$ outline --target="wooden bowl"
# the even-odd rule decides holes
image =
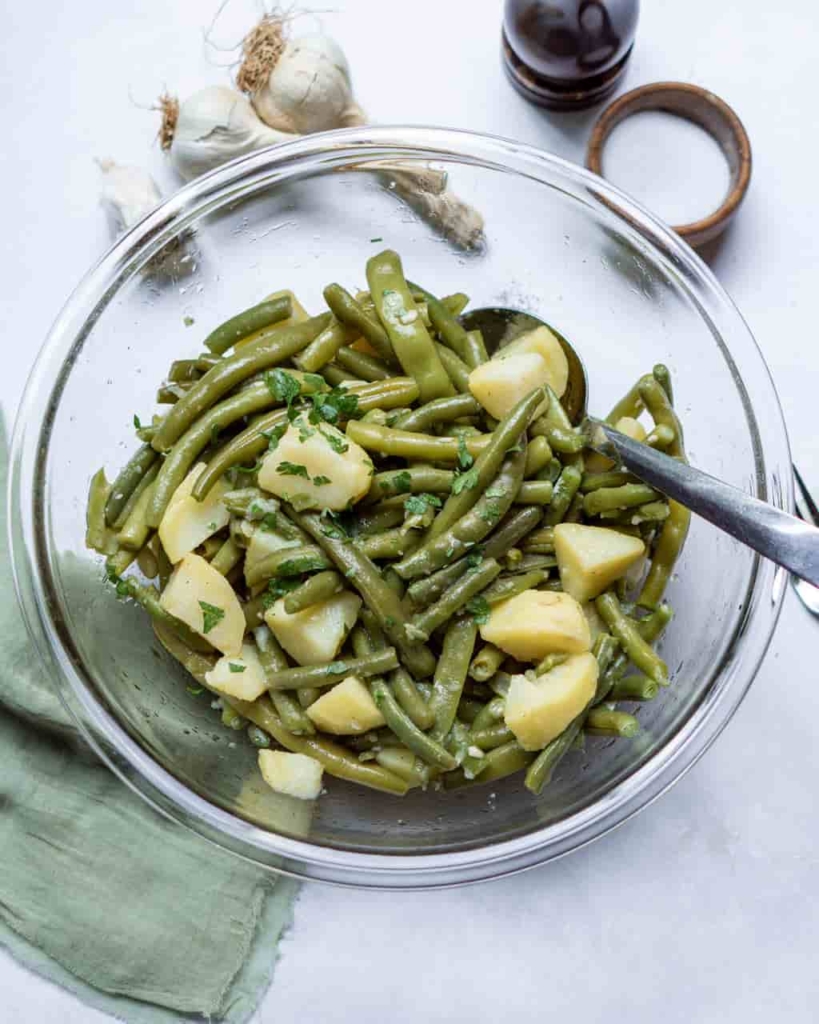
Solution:
[[[699,220],[672,228],[692,246],[699,246],[713,239],[723,231],[735,214],[747,191],[751,175],[752,161],[750,141],[742,123],[732,108],[716,95],[695,85],[676,82],[661,82],[640,87],[625,94],[606,108],[595,125],[588,144],[586,164],[589,169],[602,176],[603,153],[606,142],[616,126],[632,114],[648,110],[664,111],[684,118],[700,126],[717,141],[728,163],[730,175],[729,191],[721,205],[710,214]]]

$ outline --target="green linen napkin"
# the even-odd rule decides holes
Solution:
[[[42,668],[27,635],[13,592],[4,501],[0,515],[0,577],[5,597],[0,605],[0,848],[0,942],[23,964],[75,993],[87,1003],[133,1024],[163,1024],[198,1015],[237,1024],[250,1018],[272,977],[280,935],[289,923],[297,886],[292,880],[268,874],[217,848],[151,810],[84,747]],[[0,414],[0,495],[5,496],[7,468],[6,430]]]

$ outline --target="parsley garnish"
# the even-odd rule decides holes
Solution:
[[[198,602],[203,614],[203,634],[207,634],[221,622],[225,615],[225,611],[221,608],[201,600]]]
[[[475,569],[480,566],[484,556],[482,547],[476,547],[466,555],[466,564],[469,569]]]
[[[470,468],[474,463],[474,459],[467,449],[465,436],[461,433],[458,437],[458,448],[457,457],[458,463],[461,469],[466,470]]]
[[[288,476],[298,476],[310,480],[306,466],[286,461],[282,461],[277,468],[277,473]]]
[[[276,449],[280,440],[287,428],[283,425],[272,429],[269,431],[261,431],[262,436],[268,440],[268,451],[272,451]]]
[[[503,486],[498,484],[494,484],[487,489],[485,493],[487,498],[500,498],[505,496],[506,492],[506,488]]]
[[[245,672],[247,666],[242,664],[238,664],[233,662],[229,662],[229,669],[231,673],[241,673]]]
[[[387,489],[391,487],[395,494],[410,493],[412,485],[412,479],[411,474],[407,471],[402,471],[389,480],[385,480],[381,482],[381,489]]]
[[[183,318],[183,322],[186,327],[192,326],[196,322],[192,316],[187,315]]]
[[[319,486],[323,486],[331,483],[332,482],[330,478],[326,476],[322,475],[316,475],[313,479],[314,485]]]
[[[265,608],[269,608],[275,601],[296,589],[301,585],[301,577],[294,578],[278,578],[269,581],[267,591],[264,595],[263,600],[263,604]]]
[[[312,406],[308,418],[311,423],[317,424],[323,421],[332,424],[336,424],[342,416],[353,417],[358,413],[358,399],[355,394],[351,394],[343,388],[336,387],[328,392],[319,392],[310,396]]]
[[[265,373],[264,379],[273,398],[277,401],[286,403],[289,411],[293,401],[301,394],[301,388],[298,380],[291,374],[280,368],[276,368]]]
[[[473,468],[468,471],[457,475],[453,480],[451,489],[453,494],[457,495],[466,489],[472,489],[476,487],[478,482],[478,472],[477,468]]]
[[[261,520],[261,525],[262,529],[268,532],[273,532],[277,529],[278,521],[277,514],[274,512],[269,512],[264,515]]]
[[[316,373],[307,372],[303,374],[302,381],[304,385],[308,385],[317,390],[322,390],[326,387],[326,383],[324,379],[321,375]]]
[[[491,609],[489,604],[485,598],[480,595],[477,595],[469,600],[466,605],[466,609],[472,616],[477,625],[482,625],[488,622]]]
[[[429,507],[440,508],[442,504],[441,500],[435,495],[425,493],[417,495],[414,495],[406,499],[404,506],[406,512],[412,515],[424,515]]]
[[[371,244],[372,243],[376,243],[381,242],[383,241],[383,237],[375,237],[370,239]]]
[[[297,424],[300,444],[306,442],[310,437],[314,435],[315,431],[304,424],[300,419]]]
[[[390,629],[396,625],[396,619],[392,616],[386,616],[384,623],[385,628]]]
[[[134,427],[138,430],[142,429],[142,425],[139,417],[136,413],[133,416],[133,423]]]
[[[500,517],[500,512],[494,502],[489,501],[484,508],[480,509],[478,514],[483,521],[489,523],[493,523]]]
[[[349,445],[339,437],[334,434],[327,433],[320,431],[322,435],[336,453],[342,454],[349,450]]]

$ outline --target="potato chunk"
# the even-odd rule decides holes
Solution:
[[[569,369],[567,358],[558,338],[548,327],[542,325],[522,335],[498,352],[494,358],[506,358],[515,354],[536,352],[541,355],[547,366],[548,375],[546,380],[559,399],[567,389]]]
[[[362,602],[359,596],[349,591],[343,591],[323,601],[310,606],[299,612],[292,614],[286,612],[283,598],[275,602],[265,614],[266,622],[283,648],[301,665],[319,664],[333,660],[356,621]]]
[[[493,417],[501,420],[514,406],[534,389],[549,382],[549,367],[539,352],[522,352],[517,354],[494,358],[480,365],[471,371],[468,380],[470,392]]]
[[[259,486],[276,495],[291,500],[297,499],[300,508],[342,510],[363,497],[369,489],[373,467],[370,459],[365,450],[329,424],[311,425],[301,419],[289,425],[275,449],[266,456],[258,473]]]
[[[243,643],[239,657],[225,656],[218,660],[213,669],[205,675],[205,681],[210,688],[245,701],[253,701],[267,690],[265,675],[255,646],[250,643]]]
[[[315,800],[320,795],[323,766],[313,758],[302,754],[273,750],[260,750],[258,757],[259,767],[264,781],[277,792],[304,800]]]
[[[614,424],[614,428],[632,439],[641,443],[647,439],[647,433],[645,427],[636,419],[632,417],[622,417]],[[613,460],[597,452],[592,452],[586,460],[586,471],[591,473],[596,472],[604,472],[612,468],[615,464]]]
[[[206,639],[217,649],[234,658],[240,656],[245,628],[245,618],[236,594],[228,581],[202,557],[195,554],[188,554],[176,566],[160,599],[161,606],[170,614],[184,622],[195,632]]]
[[[539,660],[551,653],[581,653],[590,650],[591,644],[589,624],[578,602],[568,594],[534,590],[528,590],[492,607],[488,621],[480,627],[481,637],[519,660]]]
[[[562,583],[564,590],[578,601],[585,602],[597,596],[626,572],[628,568],[644,554],[645,546],[641,540],[607,528],[565,523],[556,526],[554,532],[555,551]]]
[[[359,735],[385,724],[384,718],[363,681],[355,676],[349,676],[333,687],[306,709],[306,713],[318,729],[337,735]]]
[[[231,488],[223,479],[216,482],[202,502],[197,501],[191,494],[197,479],[205,467],[206,463],[197,463],[173,494],[163,516],[158,529],[160,541],[170,561],[174,564],[201,544],[209,537],[227,525],[231,516],[222,499]]]
[[[505,704],[504,720],[522,747],[527,750],[539,750],[560,734],[586,707],[595,693],[598,675],[598,663],[591,653],[572,655],[565,662],[533,681],[522,675],[512,676]]]

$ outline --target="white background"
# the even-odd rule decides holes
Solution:
[[[482,1021],[617,1020],[741,1024],[816,1021],[819,870],[819,826],[817,822],[819,683],[815,654],[819,627],[789,593],[776,640],[750,695],[717,745],[668,796],[614,834],[555,865],[500,882],[445,893],[394,895],[305,887],[272,987],[253,1024]],[[206,50],[202,36],[216,4],[184,0],[142,0],[138,5],[92,0],[17,4],[0,37],[3,214],[0,234],[2,305],[0,403],[12,415],[38,345],[71,288],[109,242],[97,201],[96,155],[149,166],[168,189],[173,181],[153,141],[157,117],[144,109],[165,86],[181,94],[226,78],[227,54]],[[755,147],[752,190],[728,236],[710,262],[750,323],[778,384],[798,465],[819,493],[819,453],[814,425],[819,364],[817,312],[819,206],[816,199],[816,61],[819,15],[812,0],[646,2],[626,87],[668,78],[706,85],[736,107]],[[580,162],[593,115],[549,116],[525,103],[506,83],[498,61],[501,0],[346,0],[320,20],[347,50],[359,99],[374,121],[442,124],[512,136]],[[94,1024],[107,1018],[30,974],[0,952],[0,1021]],[[216,25],[219,45],[237,42],[259,8],[236,0]]]

